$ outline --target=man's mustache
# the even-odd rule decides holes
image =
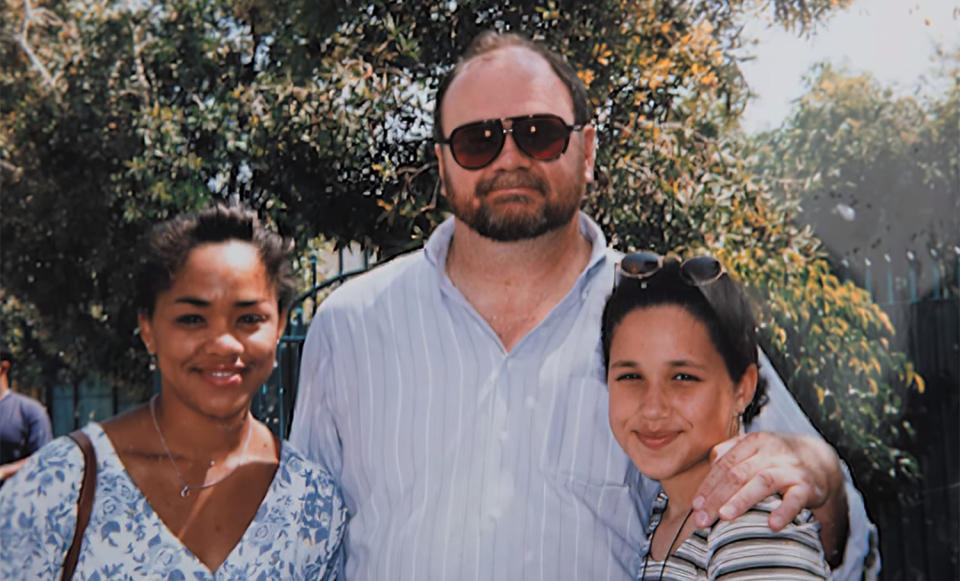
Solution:
[[[537,190],[541,195],[546,196],[548,189],[547,185],[541,177],[524,170],[519,170],[515,171],[505,172],[498,173],[488,179],[482,180],[476,185],[475,192],[478,198],[485,198],[490,192],[500,189],[521,188],[527,188]]]

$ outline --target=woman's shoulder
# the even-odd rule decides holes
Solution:
[[[334,479],[333,475],[326,466],[319,462],[308,458],[293,444],[287,440],[283,440],[281,446],[281,451],[279,463],[281,467],[285,466],[289,469],[315,477],[322,478]]]
[[[298,540],[295,544],[295,550],[313,555],[306,560],[325,563],[334,558],[340,548],[347,518],[346,507],[336,480],[328,470],[320,464],[306,458],[289,443],[284,441],[271,492],[252,523],[254,544],[259,539],[271,539],[273,543],[285,544],[283,531],[288,531]]]
[[[0,492],[0,505],[3,509],[2,519],[24,518],[24,515],[39,516],[50,510],[62,510],[63,507],[75,505],[79,496],[79,491],[84,469],[84,457],[82,452],[73,440],[64,435],[46,444],[31,456],[20,470],[6,482]],[[11,524],[3,521],[0,527]]]
[[[13,490],[29,489],[41,493],[41,496],[49,496],[57,491],[58,486],[67,483],[79,483],[77,476],[82,473],[84,464],[83,454],[75,442],[66,436],[61,436],[46,444],[31,456],[20,470],[6,482],[2,490],[6,494]]]
[[[321,463],[309,459],[287,441],[283,441],[281,451],[276,478],[281,487],[301,489],[306,493],[319,495],[328,498],[335,499],[337,505],[341,504],[341,494],[339,484],[331,472]]]
[[[61,504],[75,504],[78,498],[85,465],[85,457],[77,443],[65,434],[49,442],[32,455],[18,472],[3,485],[1,498],[5,502],[16,497],[13,502],[25,502],[35,508],[41,506],[61,506]],[[97,451],[98,461],[104,452],[102,442],[107,438],[99,425],[92,423],[82,429]]]
[[[79,447],[66,436],[51,441],[31,456],[25,464],[0,490],[0,578],[54,578],[73,533],[76,520],[76,507],[83,470],[84,459]]]

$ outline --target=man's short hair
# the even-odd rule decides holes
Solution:
[[[458,63],[441,81],[437,91],[434,110],[433,138],[438,141],[444,138],[442,123],[442,106],[445,95],[451,83],[460,73],[466,64],[475,58],[502,48],[513,47],[521,47],[532,51],[544,58],[569,91],[573,105],[574,119],[573,124],[578,125],[588,123],[591,115],[590,107],[585,87],[574,69],[568,64],[564,58],[541,43],[532,41],[514,33],[499,33],[495,31],[486,31],[475,37],[466,50]]]
[[[9,362],[12,366],[15,361],[12,351],[5,345],[0,345],[0,362]]]

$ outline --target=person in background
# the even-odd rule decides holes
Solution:
[[[758,346],[755,320],[744,294],[715,258],[702,255],[682,262],[645,252],[626,255],[620,263],[618,282],[606,304],[602,319],[602,343],[609,390],[609,419],[613,435],[637,468],[646,476],[660,482],[662,489],[654,504],[648,532],[650,543],[638,578],[642,581],[763,579],[767,581],[826,580],[831,572],[825,560],[818,525],[809,510],[803,510],[781,529],[773,531],[766,520],[783,500],[772,494],[736,518],[699,527],[691,520],[695,495],[712,467],[711,452],[719,445],[743,434],[766,401],[765,382],[758,374]]]
[[[346,514],[337,483],[326,470],[305,458],[250,414],[251,399],[273,371],[286,313],[296,287],[290,263],[291,244],[260,224],[253,212],[218,206],[163,222],[151,233],[138,279],[136,304],[141,339],[161,379],[160,393],[141,406],[104,422],[87,424],[83,431],[93,443],[97,465],[95,497],[75,569],[75,579],[135,578],[208,580],[219,579],[332,579],[340,572]],[[65,554],[74,534],[84,459],[79,447],[64,436],[40,450],[0,492],[0,579],[53,579],[61,574]]]
[[[304,347],[290,440],[309,457],[324,462],[340,480],[351,515],[346,574],[353,580],[406,579],[571,579],[623,581],[641,569],[646,527],[659,485],[641,476],[609,432],[607,390],[600,343],[600,319],[620,253],[608,248],[599,225],[579,209],[594,171],[596,136],[584,87],[575,71],[559,55],[516,35],[487,33],[478,37],[439,86],[434,111],[434,132],[442,191],[454,215],[435,228],[421,251],[405,255],[343,285],[324,300],[313,318]],[[715,465],[690,519],[705,526],[719,515],[730,519],[777,491],[785,500],[769,517],[773,528],[782,527],[805,507],[817,510],[828,555],[837,564],[836,578],[859,578],[871,551],[872,525],[833,448],[819,436],[768,363],[761,361],[760,374],[768,378],[770,402],[745,436]]]
[[[35,400],[12,390],[10,383],[10,375],[14,360],[12,352],[4,345],[0,345],[0,486],[22,467],[28,457],[52,439],[51,423],[45,408]]]

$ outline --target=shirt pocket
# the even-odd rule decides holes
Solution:
[[[593,488],[606,486],[623,487],[627,484],[630,461],[614,438],[609,426],[608,415],[608,391],[605,383],[592,376],[570,376],[557,389],[556,396],[549,411],[548,426],[540,460],[541,469],[551,477],[570,485]]]
[[[638,474],[614,438],[608,424],[608,400],[606,384],[590,376],[573,376],[558,388],[557,397],[550,411],[549,424],[540,460],[545,479],[552,486],[559,501],[551,508],[553,521],[567,525],[556,527],[555,535],[570,534],[574,536],[557,542],[578,542],[572,539],[591,539],[597,553],[607,560],[612,559],[626,575],[639,570],[639,558],[645,537],[646,518],[638,483]],[[577,578],[592,578],[587,572]]]

